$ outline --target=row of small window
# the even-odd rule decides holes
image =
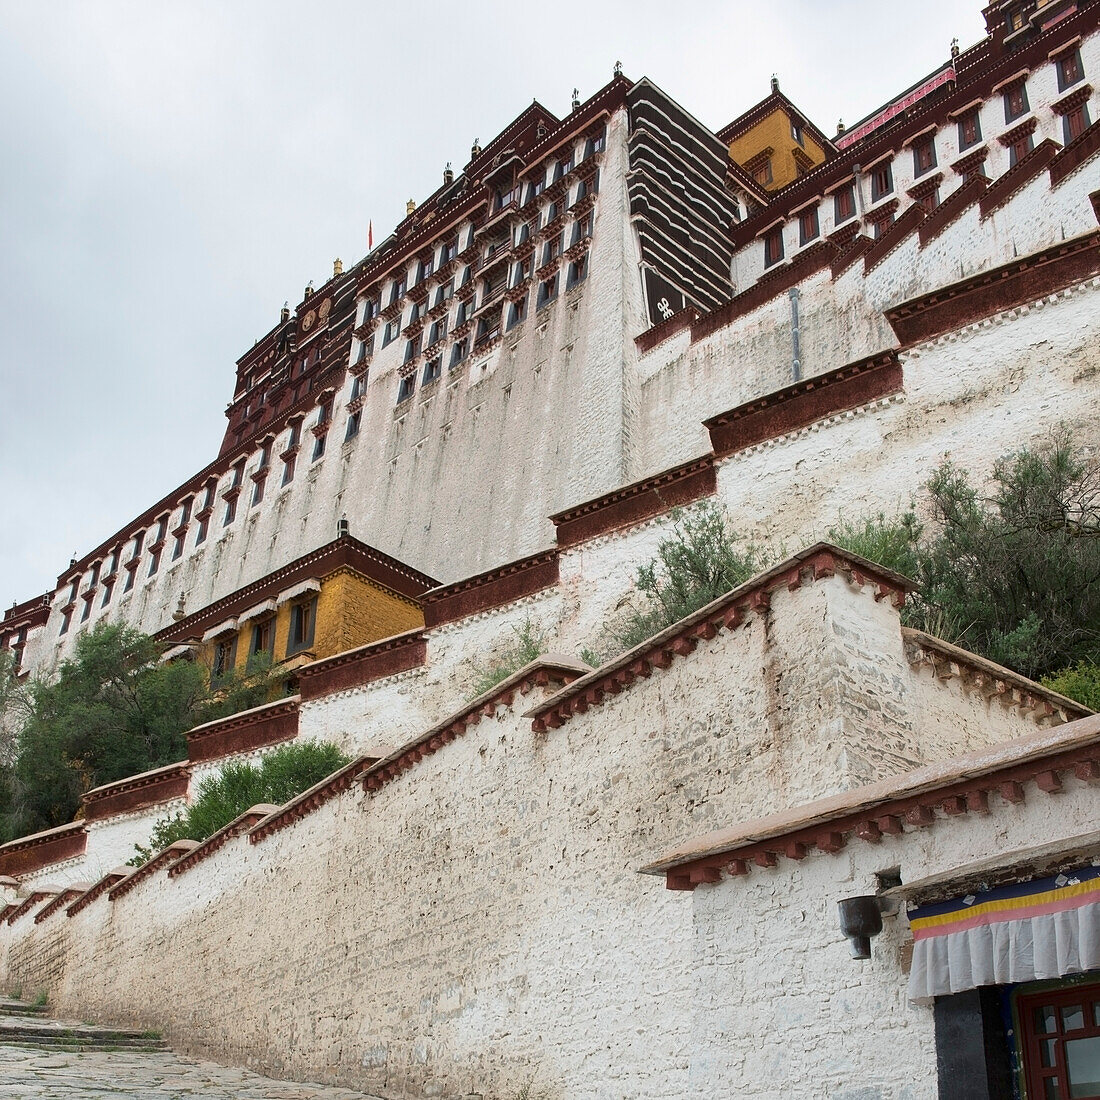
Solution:
[[[89,620],[102,573],[101,609],[111,602],[117,578],[120,550],[115,550],[108,556],[105,571],[99,562],[93,563],[80,616],[81,624]],[[232,468],[232,479],[226,490],[222,526],[229,526],[236,519],[239,491],[243,484],[246,460],[241,459]],[[260,504],[264,498],[271,462],[272,440],[267,440],[261,446],[260,457],[253,479],[250,508]],[[194,546],[198,547],[207,540],[217,481],[212,479],[206,486],[202,504],[196,514]],[[291,421],[287,450],[284,454],[280,484],[284,487],[293,481],[301,435],[301,419]],[[167,514],[159,518],[148,546],[149,556],[146,576],[151,577],[159,572],[169,519]],[[182,502],[179,522],[174,531],[171,560],[175,561],[183,556],[192,513],[193,497],[188,497]],[[145,546],[146,532],[140,531],[133,536],[133,552],[130,561],[124,568],[123,594],[134,589],[138,563]],[[357,410],[348,417],[344,442],[350,441],[358,435],[361,422],[361,410]],[[328,432],[316,432],[310,461],[315,462],[324,456]],[[317,424],[321,429],[331,422],[332,400],[321,404]],[[350,399],[353,403],[364,393],[365,377],[354,377]],[[66,605],[75,605],[81,578],[76,578],[71,583]],[[63,612],[59,634],[66,634],[71,624],[72,612],[70,607]]]
[[[893,165],[888,159],[870,171],[871,202],[877,203],[894,192]],[[1063,135],[1066,145],[1079,137],[1091,125],[1087,104],[1082,103],[1063,114]],[[919,179],[938,165],[934,135],[930,135],[913,146],[914,176]],[[854,181],[833,192],[834,226],[838,227],[853,218],[856,212]],[[982,139],[979,115],[976,108],[958,121],[960,148],[966,149]],[[816,205],[799,213],[799,244],[803,247],[820,236],[819,212]],[[766,235],[764,243],[764,266],[769,267],[784,259],[783,226],[778,226]],[[1009,168],[1013,167],[1034,148],[1033,133],[1027,132],[1018,135],[1008,147]],[[930,213],[939,203],[939,190],[937,186],[928,190],[919,200]],[[874,221],[875,237],[894,221],[891,213]],[[1024,84],[1015,89],[1023,98],[1023,106],[1013,118],[1027,111]],[[982,169],[982,165],[975,165],[966,174],[963,181]],[[1006,97],[1015,93],[1005,92]]]
[[[577,166],[595,154],[601,152],[605,146],[605,133],[601,133],[587,138],[582,146],[575,147],[574,154],[564,159],[556,160],[540,177],[530,181],[517,181],[508,187],[498,188],[494,191],[491,213],[496,213],[513,202],[521,206],[536,200],[546,188],[552,186],[573,170]]]
[[[285,656],[289,657],[308,648],[313,644],[316,623],[317,597],[292,604],[290,623]],[[238,644],[238,634],[232,634],[217,640],[214,645],[211,670],[211,681],[214,686],[223,681],[231,674],[235,666]],[[275,618],[272,616],[252,625],[250,635],[248,656],[250,664],[263,656],[274,657],[275,635]]]
[[[502,316],[499,310],[479,319],[472,346],[474,352],[495,340],[501,333]],[[526,294],[507,305],[503,331],[510,331],[526,320],[530,295]],[[539,283],[536,299],[536,311],[552,303],[559,296],[560,272],[556,273]],[[585,280],[588,274],[588,252],[569,265],[566,274],[565,290],[571,290]],[[462,364],[471,354],[471,342],[468,336],[455,341],[451,348],[448,369],[454,369]],[[444,356],[442,352],[426,361],[420,384],[426,385],[437,380],[442,376]],[[400,404],[412,397],[416,387],[416,373],[412,372],[400,379],[396,404]],[[421,353],[416,341],[408,341],[404,362],[409,363]]]
[[[420,259],[415,266],[411,283],[407,273],[393,280],[386,295],[386,309],[405,297],[410,289],[418,286],[475,242],[475,228],[472,224],[465,231],[464,245],[460,248],[460,234],[441,244],[432,256]],[[590,195],[598,193],[600,176],[596,172],[589,178],[579,180],[571,201],[554,201],[548,204],[533,221],[524,223],[517,228],[514,242],[517,246],[525,242],[531,235],[552,222],[566,210],[575,206]],[[381,296],[365,299],[360,324],[372,320],[382,309]],[[470,265],[464,269],[459,286],[465,286],[473,276],[474,266]],[[499,245],[490,244],[485,260],[491,258]],[[433,306],[441,301],[442,286],[436,290]],[[452,280],[448,285],[453,295],[454,285]],[[423,309],[431,308],[425,300]]]
[[[509,287],[515,287],[532,276],[534,270],[558,259],[563,253],[566,234],[564,230],[545,241],[541,251],[541,262],[536,266],[534,256],[501,269],[497,275],[485,278],[480,297],[482,306]],[[386,323],[381,333],[380,347],[386,347],[408,326],[421,319],[438,306],[451,300],[455,293],[453,280],[439,286],[432,301],[413,305],[408,321],[403,326],[401,316]],[[572,246],[592,235],[593,215],[590,210],[574,223],[570,237]],[[476,292],[458,304],[454,323],[456,327],[472,319],[478,308],[478,296]],[[446,335],[448,322],[445,316],[432,321],[426,346],[431,347]],[[358,355],[359,362],[374,354],[373,334],[360,344]],[[411,356],[406,352],[406,363]]]

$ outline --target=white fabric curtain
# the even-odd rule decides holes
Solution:
[[[987,985],[1050,979],[1100,968],[1100,873],[1093,867],[1051,878],[1007,887],[909,911],[914,937],[914,950],[909,982],[909,997],[917,1003]]]

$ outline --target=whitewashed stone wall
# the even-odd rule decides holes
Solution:
[[[1095,833],[1096,790],[1070,777],[1063,794],[1048,796],[1029,783],[1024,804],[1011,806],[994,797],[989,815],[969,814],[900,836],[885,836],[877,846],[855,841],[835,855],[812,854],[798,864],[783,859],[772,869],[753,868],[748,877],[697,887],[692,895],[681,895],[694,911],[692,971],[694,978],[690,1067],[685,1093],[701,1100],[750,1096],[757,1100],[785,1100],[793,1094],[811,1100],[934,1100],[939,1095],[931,1008],[910,1004],[906,990],[912,940],[904,912],[884,919],[884,932],[873,941],[870,961],[852,960],[840,931],[836,903],[844,898],[878,891],[877,873],[900,871],[904,882],[963,871],[1000,853],[1010,865],[1010,854],[1048,845],[1051,852],[1073,849],[1072,839]]]
[[[952,706],[945,702],[928,729],[923,685],[904,656],[899,620],[889,603],[836,577],[773,593],[772,607],[544,736],[521,714],[545,694],[521,696],[368,797],[357,787],[255,846],[241,836],[177,879],[158,873],[112,903],[101,898],[71,919],[59,914],[36,927],[30,915],[0,933],[0,982],[47,989],[58,1012],[161,1029],[182,1048],[293,1077],[325,1077],[387,1096],[514,1096],[528,1080],[561,1099],[694,1096],[701,1065],[692,1053],[715,1042],[701,1023],[691,900],[635,873],[653,855],[686,836],[798,803],[983,742],[981,728],[950,738],[939,731]],[[481,640],[555,601],[523,600],[506,612],[457,625],[434,643]],[[848,980],[850,962],[831,925],[808,936],[835,949],[820,981]],[[985,731],[988,740],[1035,728],[1019,716]],[[379,681],[372,689],[398,711],[397,683]],[[303,734],[323,717],[321,703],[303,713]],[[426,675],[416,688],[429,695],[436,689]],[[919,1041],[905,1057],[925,1054]]]

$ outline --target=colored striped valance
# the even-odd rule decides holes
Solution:
[[[1087,867],[1053,877],[1019,883],[909,910],[909,920],[915,941],[909,984],[909,998],[919,1001],[989,985],[1057,978],[1067,974],[1100,968],[1100,867]]]

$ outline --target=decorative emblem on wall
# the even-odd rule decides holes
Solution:
[[[301,326],[303,331],[309,331],[312,327],[316,319],[316,315],[314,311],[310,309],[303,318]]]

